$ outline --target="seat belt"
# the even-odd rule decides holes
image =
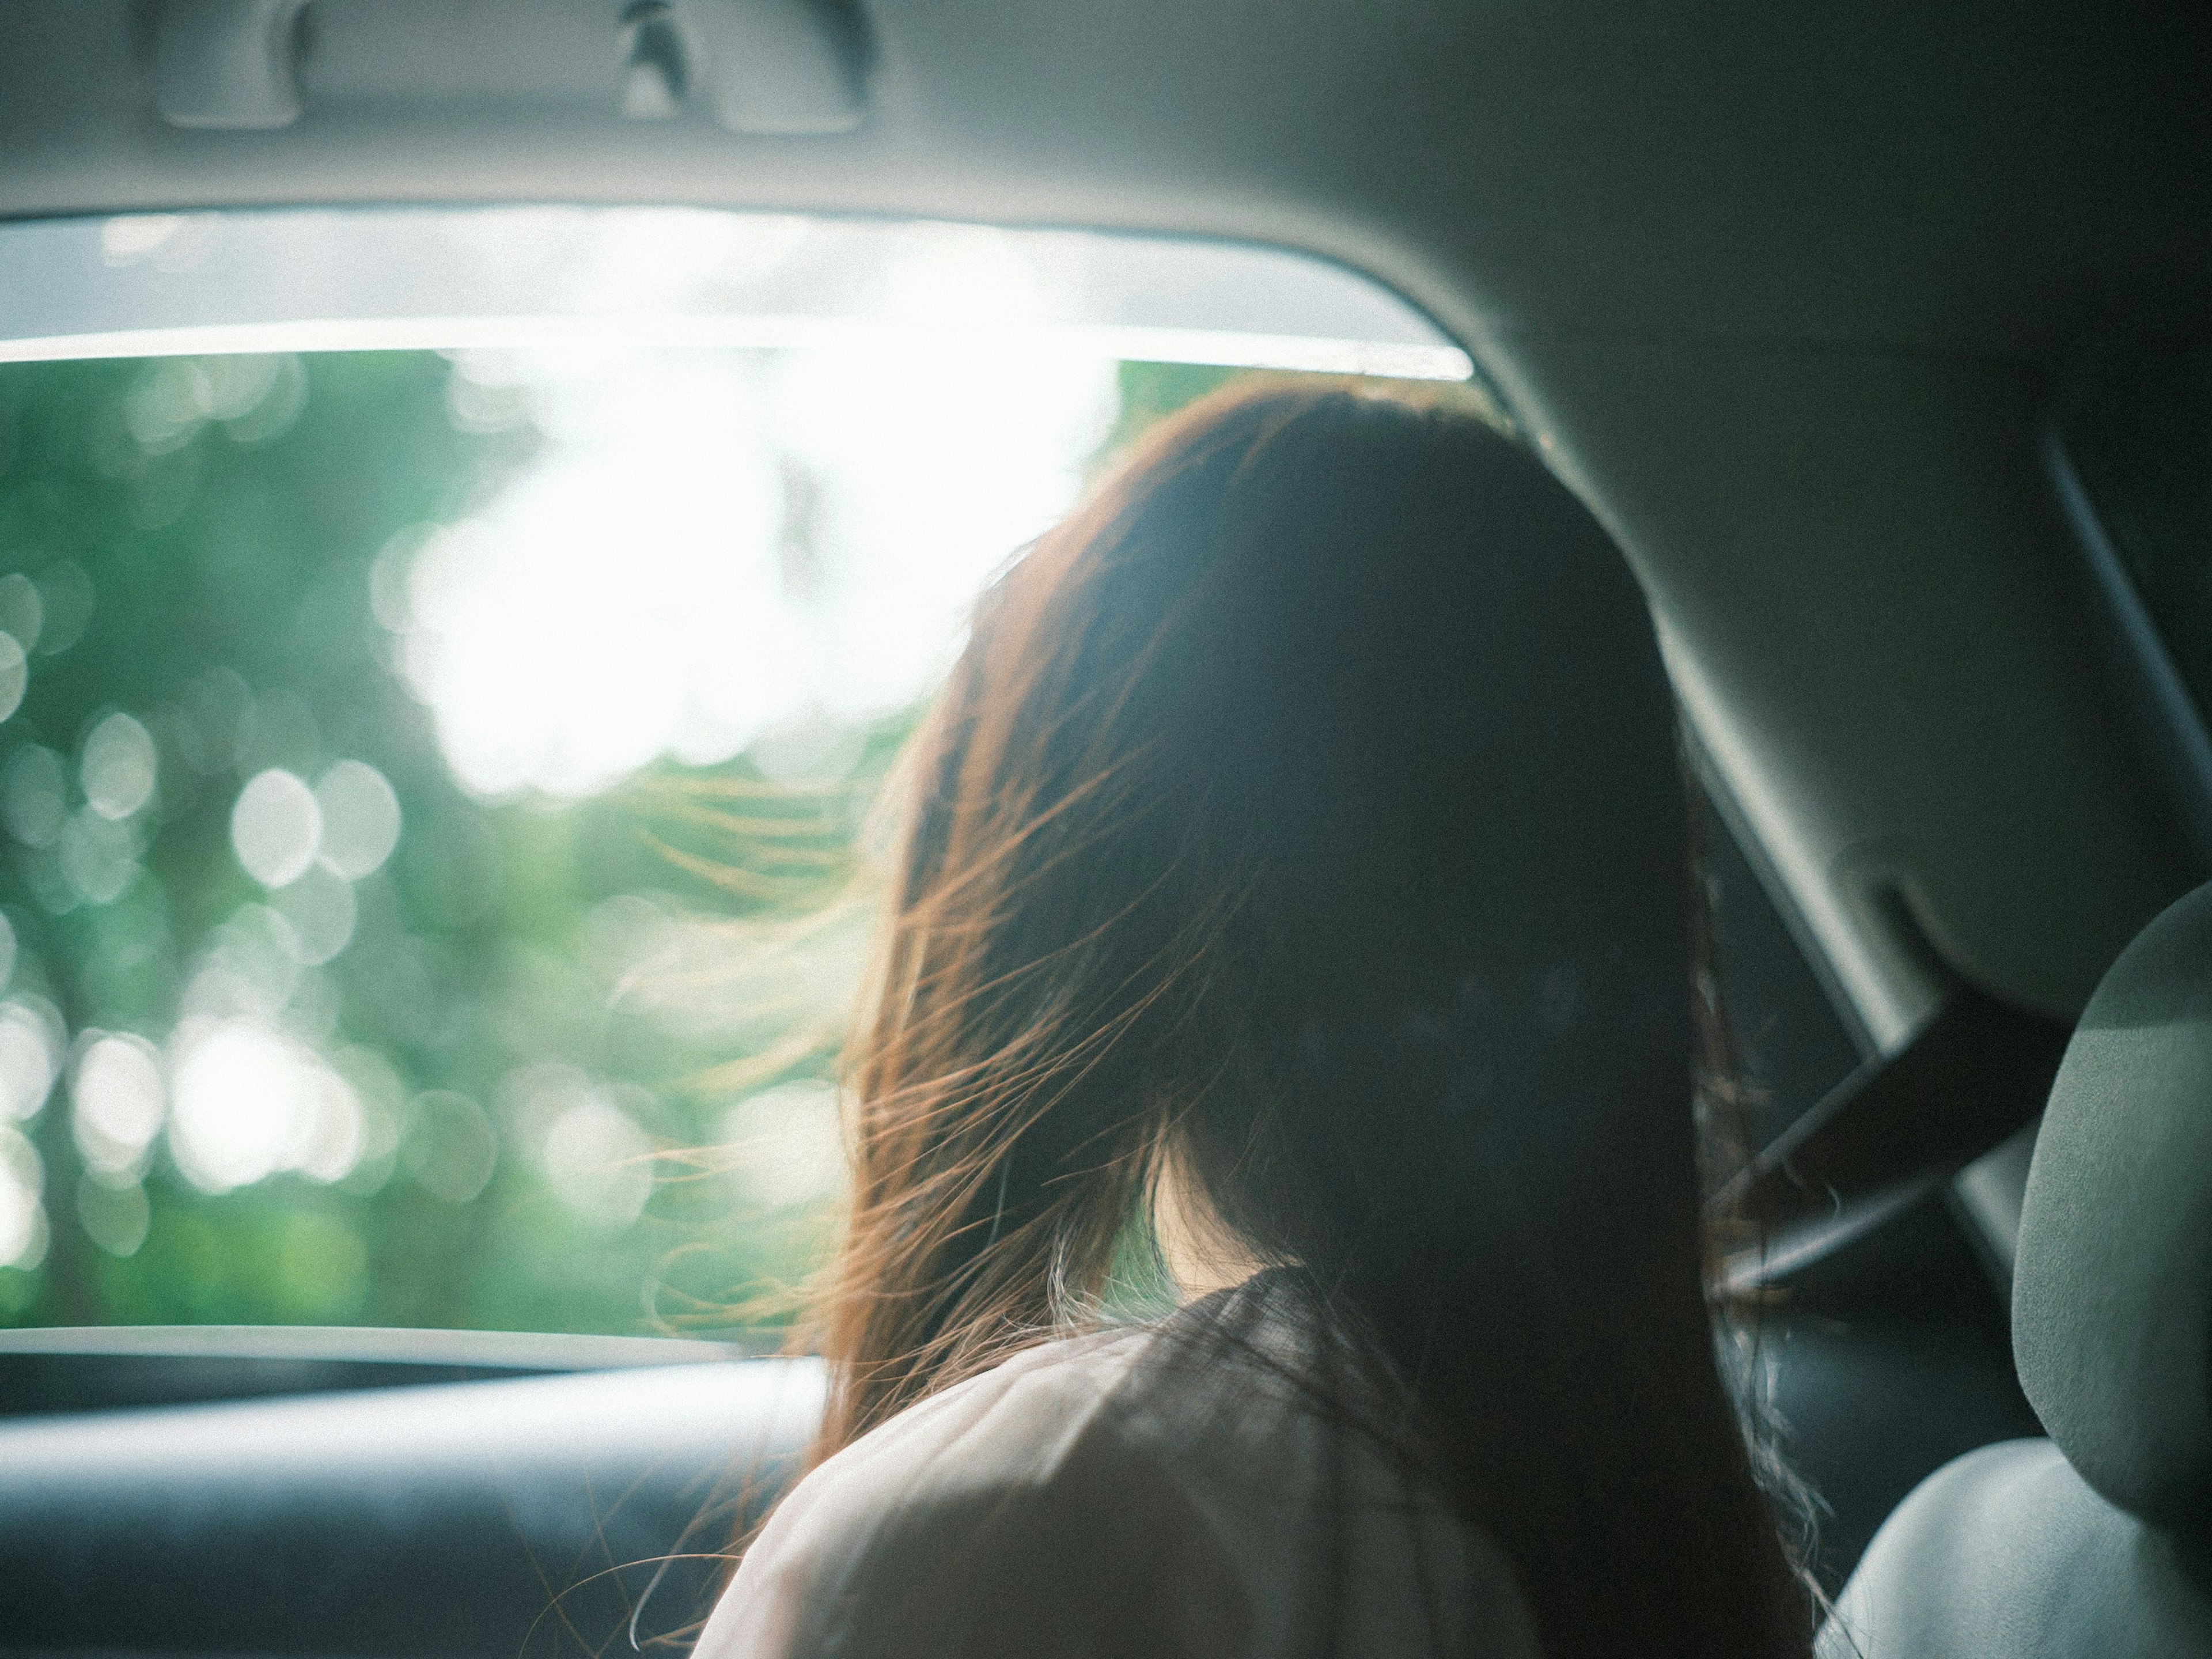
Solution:
[[[1765,1232],[1761,1244],[1724,1262],[1721,1287],[1735,1294],[1776,1282],[1847,1245],[1920,1201],[1970,1164],[2034,1121],[2042,1110],[2073,1030],[2068,1024],[2009,1005],[1962,982],[1956,984],[1899,1049],[1864,1061],[1753,1158],[1714,1198],[1712,1206],[1750,1217]]]

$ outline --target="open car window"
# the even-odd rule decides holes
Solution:
[[[994,569],[1073,503],[1090,473],[1147,422],[1237,372],[1376,368],[1462,380],[1466,357],[1395,299],[1334,268],[1257,250],[694,212],[505,210],[159,216],[0,228],[0,1322],[22,1325],[305,1324],[724,1336],[780,1325],[827,1247],[842,1169],[833,1080],[837,1037],[861,983],[872,902],[869,809]]]

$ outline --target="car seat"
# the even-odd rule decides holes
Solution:
[[[2212,884],[2166,909],[2124,951],[2093,997],[2065,1054],[2035,1147],[2020,1230],[2012,1310],[2014,1348],[2022,1385],[2050,1438],[1988,1445],[1940,1468],[1907,1498],[1875,1535],[1820,1638],[1820,1659],[1997,1659],[2212,1656]]]

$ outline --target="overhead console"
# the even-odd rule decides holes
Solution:
[[[501,0],[460,7],[420,0],[162,0],[155,25],[154,100],[162,119],[176,128],[246,131],[287,128],[309,109],[495,100],[527,106],[590,110],[629,120],[710,119],[732,133],[820,136],[849,131],[866,119],[876,43],[859,0],[640,0],[621,10]]]

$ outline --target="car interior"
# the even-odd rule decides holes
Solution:
[[[88,0],[0,16],[0,1654],[477,1656],[683,1646],[805,1442],[824,1384],[781,1310],[725,1316],[726,1286],[789,1290],[823,1248],[830,1040],[737,1007],[777,972],[837,1008],[846,919],[785,922],[860,854],[861,806],[942,656],[936,618],[1068,501],[1101,447],[1235,372],[1341,373],[1449,387],[1528,441],[1620,541],[1651,600],[1702,794],[1719,980],[1753,1091],[1747,1157],[1723,1194],[1762,1223],[1721,1280],[1755,1315],[1735,1343],[1808,1572],[1835,1604],[1823,1655],[2212,1655],[2212,16],[2186,5],[1453,3],[1127,0]],[[753,524],[777,624],[728,635],[752,587],[647,547]],[[666,1162],[700,1136],[742,1141],[770,1119],[798,1139],[741,1169]],[[749,1194],[738,1232],[714,1233],[726,1176]],[[733,636],[767,678],[714,678]]]

